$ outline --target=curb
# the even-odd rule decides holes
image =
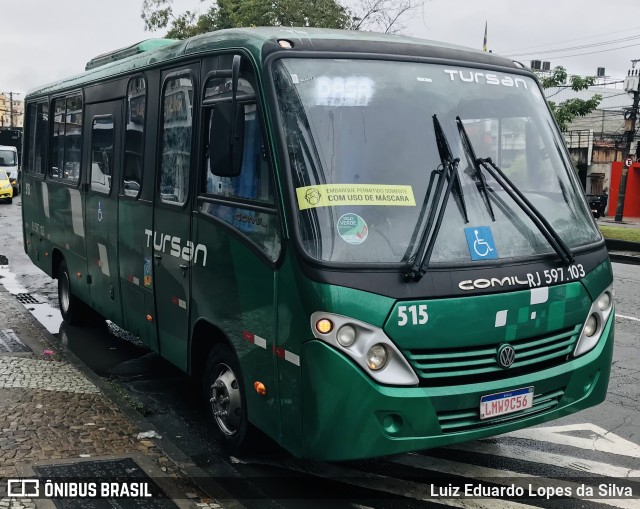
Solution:
[[[625,264],[636,265],[640,265],[640,253],[636,254],[629,254],[621,252],[609,251],[609,257],[612,262],[616,262]]]
[[[605,238],[605,245],[609,251],[625,251],[637,253],[640,255],[640,242],[634,242],[616,239],[611,239]]]

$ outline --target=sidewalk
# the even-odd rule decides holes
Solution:
[[[628,264],[640,265],[640,243],[620,241],[612,239],[605,239],[611,261]],[[597,220],[598,225],[622,227],[632,229],[640,229],[640,218],[623,218],[623,222],[616,222],[614,216],[607,216]]]
[[[221,507],[218,502],[208,498],[193,482],[194,477],[201,475],[196,467],[173,446],[153,431],[139,414],[122,402],[116,405],[103,382],[85,368],[69,352],[60,352],[49,333],[28,313],[15,297],[0,287],[0,481],[18,477],[50,476],[59,478],[72,475],[112,478],[123,473],[149,477],[153,485],[174,500],[144,499],[143,507],[198,507],[204,509]],[[52,507],[49,501],[0,497],[0,508],[27,509],[37,506]],[[82,507],[95,507],[89,499]],[[129,503],[142,507],[133,499],[127,499]]]

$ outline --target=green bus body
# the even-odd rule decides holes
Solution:
[[[445,63],[525,76],[533,84],[534,76],[507,60],[484,53],[405,38],[309,29],[242,29],[217,32],[170,44],[147,45],[146,51],[114,61],[103,54],[86,73],[30,92],[26,99],[23,200],[25,250],[35,265],[56,279],[66,265],[72,297],[89,306],[101,316],[138,335],[145,345],[188,373],[202,378],[211,348],[223,344],[237,357],[247,420],[294,455],[322,460],[346,460],[424,449],[490,436],[545,422],[600,403],[606,397],[613,347],[614,312],[611,307],[598,315],[597,343],[580,356],[575,353],[588,317],[614,280],[602,238],[573,249],[575,260],[568,269],[553,252],[484,264],[475,262],[450,265],[437,258],[420,282],[402,281],[406,262],[368,264],[313,255],[303,244],[303,223],[290,158],[283,136],[282,92],[274,88],[274,69],[279,58],[313,58]],[[214,117],[215,97],[229,92],[209,85],[209,80],[229,79],[232,55],[242,56],[242,72],[255,91],[244,103],[256,104],[263,142],[254,158],[270,173],[257,198],[216,195],[213,186],[225,184],[207,173],[208,126]],[[333,344],[314,328],[316,319],[350,320],[357,331],[386,337],[389,366],[398,361],[415,381],[401,384],[382,382],[346,348]],[[533,387],[533,407],[492,418],[479,418],[481,397]],[[511,367],[500,367],[495,357],[503,344],[512,345],[517,359]],[[143,134],[137,149],[131,149],[136,129]],[[145,107],[131,106],[144,91]],[[134,159],[141,162],[139,175],[132,171]],[[378,207],[398,215],[401,207]],[[267,389],[261,394],[253,388],[258,381]],[[414,168],[428,181],[428,169]],[[141,114],[142,124],[135,123],[133,111]],[[576,208],[587,208],[581,194]],[[400,157],[403,147],[388,147]],[[458,215],[453,193],[449,205]],[[247,120],[243,133],[256,126]],[[348,96],[336,91],[338,103]],[[254,109],[243,106],[247,119]],[[583,228],[596,228],[589,218]],[[423,195],[415,194],[418,209]]]

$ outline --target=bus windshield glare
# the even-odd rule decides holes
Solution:
[[[274,77],[294,188],[301,244],[308,255],[326,262],[393,264],[413,260],[419,247],[416,232],[425,226],[432,200],[444,197],[429,183],[443,170],[433,120],[436,115],[456,160],[459,183],[454,183],[430,258],[430,263],[445,264],[467,263],[473,259],[467,239],[470,234],[481,240],[489,226],[496,252],[494,259],[505,260],[552,254],[554,250],[541,231],[496,180],[485,171],[482,179],[464,144],[455,119],[459,116],[478,159],[490,158],[518,188],[570,249],[591,244],[601,239],[586,206],[541,91],[535,81],[528,76],[446,65],[393,61],[291,58],[276,61]]]

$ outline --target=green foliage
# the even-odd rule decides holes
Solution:
[[[601,102],[602,98],[601,94],[596,94],[592,98],[585,100],[576,98],[567,100],[559,103],[549,100],[548,102],[561,130],[565,132],[573,119],[579,116],[584,116],[595,110]],[[539,76],[542,85],[545,89],[553,87],[569,87],[575,91],[585,90],[594,85],[596,80],[596,77],[589,77],[569,76],[563,67],[559,66],[553,69],[550,75],[543,75]]]
[[[145,29],[152,31],[168,28],[167,37],[181,39],[216,30],[237,27],[268,26],[293,26],[335,28],[349,28],[352,22],[349,12],[334,0],[216,0],[204,14],[196,14],[190,11],[175,16],[172,7],[172,0],[144,0],[141,15],[145,23]]]
[[[291,26],[380,31],[386,33],[397,33],[403,29],[403,23],[410,13],[422,7],[424,0],[350,0],[348,9],[340,3],[347,0],[200,0],[208,9],[202,14],[189,11],[179,14],[175,14],[172,6],[173,0],[143,0],[141,16],[148,31],[167,29],[166,37],[183,39],[199,34],[217,30],[238,27],[267,26]]]

